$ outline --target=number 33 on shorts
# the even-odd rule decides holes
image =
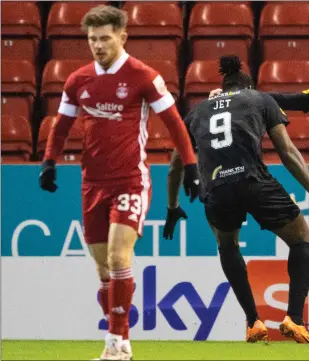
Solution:
[[[140,195],[138,194],[129,194],[125,193],[127,194],[120,194],[118,197],[118,205],[117,209],[120,211],[125,212],[129,212],[128,219],[137,222],[142,212],[142,200]]]

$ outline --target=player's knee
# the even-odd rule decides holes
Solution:
[[[224,269],[227,270],[229,269],[232,270],[235,268],[235,265],[241,266],[245,271],[246,269],[246,265],[240,251],[239,246],[238,244],[232,243],[227,243],[222,246],[219,246],[218,248],[220,256],[221,263]]]
[[[109,253],[108,258],[108,266],[110,271],[120,270],[131,267],[131,263],[129,255],[124,254],[126,253],[122,253],[114,252],[113,251]]]

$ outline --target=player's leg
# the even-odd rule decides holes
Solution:
[[[107,241],[107,234],[105,243],[99,243],[89,244],[89,247],[91,255],[95,261],[98,275],[101,283],[101,286],[98,292],[98,299],[104,314],[107,321],[109,320],[109,309],[108,296],[110,283],[110,279],[107,254],[108,250]]]
[[[281,333],[288,337],[293,337],[297,342],[304,343],[309,343],[309,332],[304,328],[303,314],[305,301],[309,291],[309,228],[302,214],[299,214],[296,219],[286,225],[282,228],[274,231],[281,239],[285,241],[290,248],[288,262],[288,273],[290,278],[289,297],[287,316],[280,327]]]
[[[107,255],[107,245],[109,226],[109,210],[110,204],[108,196],[101,187],[98,187],[84,184],[82,188],[82,197],[83,219],[85,241],[88,245],[91,255],[95,261],[98,274],[101,284],[99,291],[99,301],[106,319],[109,320],[109,310],[108,297],[110,280]]]
[[[288,273],[290,277],[289,298],[287,316],[281,326],[281,331],[288,336],[292,336],[297,342],[304,342],[309,343],[309,334],[306,330],[303,323],[303,315],[305,300],[308,294],[309,288],[309,228],[297,205],[291,199],[289,195],[284,189],[281,184],[275,181],[261,187],[258,184],[254,186],[254,190],[258,195],[256,202],[259,206],[254,208],[252,214],[261,225],[264,228],[272,231],[280,237],[290,248],[288,260]]]
[[[137,231],[130,226],[123,224],[111,223],[108,240],[108,264],[110,272],[110,278],[109,303],[110,307],[109,330],[109,336],[108,343],[113,341],[118,351],[126,351],[128,358],[132,352],[128,340],[129,313],[132,301],[134,289],[134,282],[132,268],[132,259],[134,247],[138,236]],[[127,341],[123,344],[125,338]]]
[[[241,226],[246,217],[246,213],[243,208],[241,203],[238,198],[237,189],[240,185],[226,185],[218,188],[209,194],[206,200],[205,206],[206,216],[216,237],[222,268],[232,288],[239,303],[243,309],[246,315],[248,325],[247,334],[247,342],[254,342],[263,339],[267,336],[267,332],[266,328],[258,318],[258,315],[250,284],[248,278],[246,264],[241,254],[239,247],[239,241],[238,237]]]
[[[141,189],[139,187],[129,189],[115,197],[110,214],[110,226],[108,240],[108,264],[110,272],[110,276],[109,305],[110,309],[109,332],[107,339],[107,347],[111,346],[117,353],[121,347],[123,359],[130,359],[132,355],[131,347],[128,339],[129,323],[129,315],[134,289],[134,282],[132,268],[132,261],[135,243],[138,237],[142,235],[143,224],[148,210],[151,195],[151,191],[147,188]]]

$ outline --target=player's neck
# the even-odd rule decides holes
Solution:
[[[231,87],[223,89],[224,92],[230,92],[230,91],[232,92],[241,90],[245,89],[245,87],[239,86],[234,86],[232,87]]]
[[[102,68],[106,71],[114,65],[117,60],[119,60],[119,59],[123,54],[123,50],[125,49],[121,48],[117,54],[113,59],[108,65],[101,65]]]

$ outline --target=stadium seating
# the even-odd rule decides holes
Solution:
[[[145,63],[154,69],[158,71],[165,81],[166,84],[169,91],[173,94],[176,99],[178,99],[180,94],[179,83],[179,78],[178,71],[175,65],[171,61],[165,60],[153,60],[149,59],[145,61]]]
[[[266,4],[262,12],[260,21],[259,36],[261,41],[264,60],[309,60],[309,4],[308,0],[303,2],[278,2]]]
[[[41,23],[39,11],[37,5],[33,2],[14,1],[13,2],[1,1],[1,45],[2,59],[23,60],[27,60],[34,64],[37,56],[39,42],[41,38]]]
[[[182,13],[180,8],[176,2],[161,2],[159,6],[157,2],[126,2],[124,9],[128,14],[128,28],[129,38],[126,45],[126,49],[131,55],[143,60],[151,59],[156,60],[169,60],[177,65],[179,54],[179,48],[181,40],[183,36]]]
[[[187,3],[166,1],[158,3],[152,2],[121,2],[120,6],[128,12],[128,28],[129,38],[125,48],[129,53],[144,61],[160,73],[181,109],[188,108],[207,97],[210,90],[221,86],[222,78],[218,72],[218,59],[221,54],[237,53],[243,61],[245,71],[250,72],[247,64],[251,64],[253,73],[258,69],[260,53],[266,61],[261,65],[258,73],[257,88],[264,91],[294,92],[309,88],[309,2],[266,2],[261,13],[261,19],[257,17],[263,5],[250,2],[197,2]],[[107,2],[52,2],[46,5],[42,2],[10,2],[1,2],[2,21],[2,114],[16,118],[15,122],[30,121],[35,139],[41,119],[47,116],[42,123],[39,140],[39,151],[42,156],[49,130],[58,109],[64,84],[68,76],[76,69],[92,61],[87,39],[80,26],[81,19],[90,8]],[[149,141],[147,147],[149,162],[169,162],[173,145],[168,132],[161,119],[150,110],[149,129]],[[298,112],[287,112],[291,123],[287,129],[291,137],[308,161],[309,160],[308,137],[308,116]],[[63,161],[77,161],[80,157],[82,132],[78,119],[73,128],[63,157]],[[264,138],[265,162],[280,162],[269,139]],[[250,46],[258,30],[262,53],[256,48]],[[31,151],[24,154],[14,154],[17,160],[27,159]],[[48,42],[40,42],[45,34]],[[45,64],[48,54],[52,58]],[[45,46],[50,45],[50,55]],[[254,30],[255,24],[259,24],[259,28]],[[119,7],[119,1],[112,4]],[[38,108],[33,108],[34,100]]]
[[[290,124],[287,128],[289,134],[296,147],[300,150],[305,150],[309,151],[309,115],[305,116],[302,112],[287,112],[288,117],[291,123]]]
[[[52,58],[57,59],[92,59],[91,51],[90,51],[86,35],[82,32],[80,23],[83,17],[89,10],[95,6],[101,5],[107,2],[100,2],[91,1],[87,2],[55,2],[52,6],[49,14],[47,26],[47,36],[50,42],[51,48]]]
[[[2,103],[1,110],[2,114],[22,116],[27,119],[31,119],[33,100],[36,93],[35,69],[30,62],[23,60],[2,60],[1,69],[2,77],[1,81],[2,91]]]
[[[309,150],[309,116],[307,116],[302,112],[290,111],[286,113],[290,123],[287,128],[289,135],[296,147],[300,150]],[[270,150],[275,149],[270,139],[267,134],[266,134],[263,140],[263,149]]]
[[[32,152],[32,147],[31,132],[30,128],[29,123],[26,118],[19,116],[10,115],[6,115],[2,114],[1,119],[1,154],[2,162],[12,162],[25,161],[29,160],[30,155]]]
[[[218,61],[211,60],[209,61],[195,61],[190,64],[186,76],[186,78],[184,94],[185,95],[188,108],[191,109],[195,104],[200,102],[208,96],[211,90],[221,87],[223,77],[220,75]],[[247,74],[251,74],[249,68],[247,64],[243,62],[243,69]]]
[[[216,60],[219,56],[233,53],[239,55],[242,60],[248,63],[249,59],[249,51],[254,34],[253,16],[250,6],[242,3],[215,2],[217,3],[199,3],[195,5],[192,11],[189,23],[188,36],[192,43],[192,52],[193,60]]]
[[[81,152],[83,148],[82,142],[83,138],[84,131],[82,122],[80,118],[77,118],[74,124],[69,133],[69,136],[65,144],[61,157],[60,161],[69,162],[79,161],[81,157]],[[56,120],[56,116],[48,116],[44,118],[42,123],[40,127],[37,147],[37,151],[40,159],[42,159],[45,149],[47,141],[48,136],[53,125]]]
[[[69,75],[76,70],[81,67],[91,62],[87,59],[81,60],[76,59],[72,60],[65,59],[67,60],[50,60],[46,65],[43,73],[41,94],[44,99],[45,114],[51,116],[56,115],[58,110],[61,98],[63,87]]]
[[[309,88],[309,60],[307,61],[267,61],[262,64],[259,70],[258,79],[257,89],[263,91],[299,92],[305,89]]]
[[[158,115],[156,115],[150,108],[149,121],[148,120],[149,128],[148,126],[149,139],[147,145],[148,152],[157,152],[150,155],[151,159],[157,161],[162,158],[165,160],[170,158],[170,154],[165,150],[173,149],[174,147],[167,129],[162,121]],[[164,79],[166,83],[168,89],[174,96],[176,103],[180,95],[178,76],[177,70],[174,64],[170,61],[162,61],[148,60],[147,64],[152,67],[160,73]],[[158,155],[157,151],[164,149],[164,153]]]

